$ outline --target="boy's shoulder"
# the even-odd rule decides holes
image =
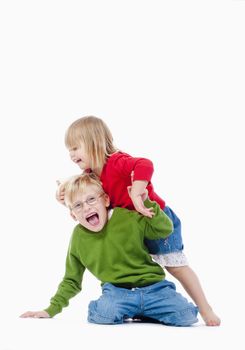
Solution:
[[[115,212],[116,215],[126,216],[130,217],[131,216],[137,218],[147,218],[134,209],[129,209],[120,207],[116,207],[113,209],[113,213]],[[153,207],[154,208],[158,207],[158,204],[154,201],[149,200],[151,199],[147,199],[144,201],[144,205],[149,208]]]
[[[79,238],[81,234],[84,230],[83,226],[81,224],[77,224],[73,229],[70,240],[72,242],[76,241],[78,238],[79,240]]]
[[[132,209],[132,210],[126,208],[120,207],[115,207],[113,210],[114,217],[115,216],[134,216],[139,214],[136,210]]]
[[[140,220],[140,214],[135,210],[130,210],[126,208],[119,207],[115,207],[108,221],[106,226],[106,230],[116,230],[114,231],[120,230],[118,231],[124,230],[124,231],[129,229],[132,225],[136,225]]]
[[[121,220],[133,220],[141,222],[151,222],[152,219],[143,215],[134,209],[130,209],[119,207],[115,207],[113,210],[115,220],[121,218]],[[148,208],[153,208],[154,211],[157,216],[162,215],[164,215],[158,204],[158,203],[147,198],[144,202],[145,207]]]

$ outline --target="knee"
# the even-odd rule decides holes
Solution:
[[[197,314],[198,312],[198,308],[193,305],[189,305],[186,309],[181,310],[171,313],[165,317],[164,318],[162,321],[164,324],[172,326],[183,326],[185,327],[190,326],[195,323],[198,322]]]
[[[108,305],[106,306],[101,303],[97,301],[91,301],[88,308],[88,322],[92,323],[101,324],[119,324],[123,323],[123,319],[120,315],[112,305],[110,306]]]
[[[165,266],[166,270],[172,275],[175,276],[179,274],[180,274],[180,267]]]

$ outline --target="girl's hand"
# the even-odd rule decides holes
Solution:
[[[134,171],[132,171],[131,174],[131,180],[132,186],[128,186],[128,192],[129,196],[131,199],[136,210],[143,215],[151,218],[154,216],[154,212],[153,208],[146,208],[143,202],[147,199],[148,195],[148,191],[146,187],[148,183],[148,182],[143,180],[139,180],[135,181],[134,178]]]
[[[65,205],[64,196],[65,196],[65,192],[64,188],[59,180],[56,181],[56,182],[58,186],[56,193],[56,198],[58,201],[59,202],[64,205]]]
[[[136,210],[144,216],[152,218],[154,215],[154,213],[153,208],[147,208],[144,206],[144,202],[148,197],[148,191],[146,188],[139,194],[133,193],[132,188],[132,186],[128,186],[128,193],[133,203]]]
[[[26,312],[19,316],[22,318],[50,318],[50,315],[45,311],[30,311]]]

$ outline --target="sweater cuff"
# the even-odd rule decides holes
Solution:
[[[51,318],[55,316],[57,314],[61,312],[60,308],[57,307],[53,305],[51,305],[47,308],[43,310],[46,311],[49,315]]]
[[[148,198],[144,201],[144,203],[145,207],[150,208],[151,208],[151,207],[156,205],[156,202],[152,201]]]

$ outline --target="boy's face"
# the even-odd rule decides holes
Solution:
[[[80,224],[89,230],[95,232],[100,232],[106,223],[107,223],[108,217],[107,207],[109,206],[110,202],[108,195],[104,193],[95,185],[88,185],[84,190],[76,195],[72,204],[71,205],[71,214],[74,219],[78,220]]]
[[[69,153],[72,161],[78,165],[82,170],[88,169],[90,168],[90,164],[88,156],[85,150],[85,149],[84,145],[81,145],[77,147],[71,147],[73,148],[69,149]]]

